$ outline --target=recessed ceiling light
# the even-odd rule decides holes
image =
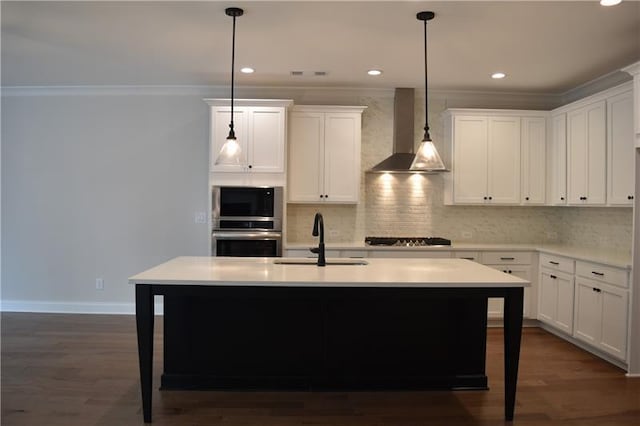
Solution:
[[[502,72],[496,72],[491,75],[491,78],[496,79],[501,79],[506,77],[506,74]]]
[[[373,76],[378,76],[382,74],[382,71],[377,69],[372,69],[368,71],[367,74]]]
[[[600,0],[600,5],[605,6],[612,6],[620,4],[622,0]]]
[[[239,70],[243,73],[248,74],[250,74],[254,72],[255,70],[252,68],[248,67],[244,67]]]

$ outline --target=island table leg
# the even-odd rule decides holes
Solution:
[[[145,423],[151,423],[152,385],[153,345],[154,311],[154,303],[153,296],[150,285],[136,284],[136,317],[138,344],[139,361],[141,388],[143,408],[143,417]]]
[[[510,288],[505,295],[504,300],[504,361],[505,383],[505,419],[512,422],[514,415],[515,401],[517,382],[521,337],[523,318],[523,288]]]

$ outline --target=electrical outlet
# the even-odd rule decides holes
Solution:
[[[467,239],[472,239],[473,235],[472,231],[461,231],[461,238],[464,239],[469,240]]]
[[[95,286],[96,290],[104,290],[104,279],[102,278],[96,278],[95,282]]]
[[[194,219],[195,223],[198,224],[206,224],[207,222],[206,216],[206,212],[198,211],[199,212],[195,212]]]

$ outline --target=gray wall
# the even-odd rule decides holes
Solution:
[[[128,276],[178,255],[208,255],[207,225],[194,223],[194,211],[206,211],[207,190],[208,116],[207,105],[196,96],[138,95],[74,95],[4,96],[2,102],[2,300],[42,302],[45,310],[74,310],[74,304],[96,304],[95,311],[128,311],[133,300],[133,289],[127,282]],[[102,292],[94,289],[97,276],[105,279],[105,287]]]

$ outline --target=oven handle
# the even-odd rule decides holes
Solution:
[[[212,234],[213,237],[219,240],[226,240],[230,239],[241,240],[248,239],[246,240],[255,239],[278,239],[282,238],[282,232],[218,232],[214,231]]]

